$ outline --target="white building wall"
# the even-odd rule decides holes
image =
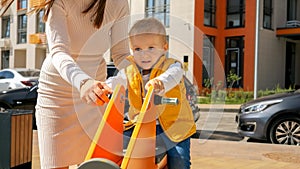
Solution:
[[[281,88],[284,88],[285,82],[285,45],[285,40],[281,38],[277,38],[274,31],[264,29],[260,31],[259,43],[258,76],[258,89],[271,89],[275,88],[278,84]]]
[[[144,18],[145,14],[145,0],[127,0],[129,1],[130,11],[130,24],[129,28],[130,27],[138,20]]]
[[[130,14],[133,15],[140,15],[145,13],[145,0],[128,0],[130,8]]]
[[[295,73],[295,83],[296,85],[300,85],[300,73],[299,69],[300,65],[300,43],[297,43],[296,46],[296,50],[295,65],[296,70]]]
[[[46,57],[48,51],[46,49],[42,48],[36,48],[35,51],[36,49],[35,54],[37,55],[33,56],[35,55],[31,56],[31,57],[35,57],[35,68],[40,69],[41,69],[42,65],[43,62]]]
[[[27,47],[26,56],[27,56],[26,65],[27,68],[36,68],[35,64],[36,60],[35,58],[36,54],[36,45],[34,44],[29,44],[29,38],[30,34],[35,34],[36,32],[36,14],[32,14],[27,16],[27,45],[28,43]]]
[[[11,15],[11,19],[10,30],[11,28],[10,34],[11,46],[10,51],[9,64],[9,68],[14,68],[16,64],[15,62],[18,60],[20,60],[21,61],[23,59],[17,59],[18,57],[16,56],[20,54],[18,53],[21,53],[14,50],[18,49],[19,45],[17,45],[17,23],[18,19],[17,14],[17,1],[14,1],[10,7],[9,15]],[[6,13],[8,13],[7,11]]]
[[[170,2],[170,27],[168,33],[169,31],[170,43],[170,52],[171,56],[173,56],[177,59],[183,62],[183,58],[185,55],[188,56],[188,70],[186,73],[187,77],[192,81],[193,77],[193,67],[194,45],[194,16],[195,2],[190,0],[189,1],[173,0],[171,1]]]
[[[296,43],[296,47],[295,66],[296,67],[295,74],[295,83],[300,85],[300,73],[297,68],[300,66],[300,41],[295,41],[282,37],[276,37],[276,29],[281,28],[286,26],[287,18],[287,1],[274,1],[273,8],[274,6],[273,17],[273,30],[271,30],[260,28],[259,39],[259,44],[258,77],[258,89],[274,89],[278,84],[281,88],[285,88],[285,82],[286,60],[286,42],[289,41]],[[261,9],[261,25],[262,23],[263,13],[263,9]],[[298,8],[300,9],[300,5]]]
[[[273,4],[274,9],[273,14],[274,12],[273,22],[274,22],[273,26],[275,30],[278,27],[284,27],[286,25],[287,17],[287,1],[285,0],[277,0],[275,1],[274,2],[274,6]]]

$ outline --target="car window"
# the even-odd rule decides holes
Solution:
[[[19,72],[22,76],[27,77],[38,77],[40,73],[40,71],[32,70],[29,70],[25,71],[18,71],[18,74]]]
[[[0,79],[5,79],[4,72],[0,72]]]
[[[14,74],[8,71],[3,71],[1,72],[0,73],[0,79],[7,79],[14,78]]]

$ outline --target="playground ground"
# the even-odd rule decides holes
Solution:
[[[299,169],[300,163],[300,147],[294,146],[276,145],[272,144],[258,143],[253,143],[237,141],[209,140],[192,139],[191,144],[191,155],[192,169],[258,169]],[[37,135],[37,131],[34,131],[33,136],[33,148],[32,169],[40,169],[38,146]],[[75,169],[77,167],[70,167]]]

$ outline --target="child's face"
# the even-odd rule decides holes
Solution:
[[[133,52],[133,56],[135,61],[138,66],[145,70],[151,69],[161,56],[165,54],[168,48],[168,45],[163,39],[160,35],[146,34],[142,34],[144,35],[137,35],[133,37],[130,38],[130,42],[131,48]]]

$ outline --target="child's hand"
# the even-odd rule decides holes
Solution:
[[[163,82],[157,79],[152,79],[148,81],[145,86],[145,89],[148,90],[151,85],[152,85],[154,89],[154,93],[157,94],[161,94],[164,90],[164,86]]]

